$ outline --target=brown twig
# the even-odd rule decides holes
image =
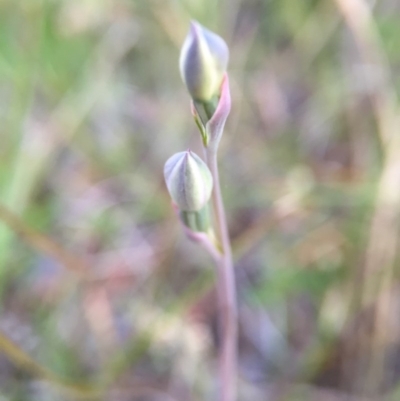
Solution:
[[[69,397],[81,400],[98,399],[101,395],[101,390],[89,385],[83,384],[71,383],[60,377],[59,377],[47,368],[42,366],[16,344],[8,338],[5,334],[0,332],[0,349],[9,359],[12,363],[34,375],[43,379],[52,384],[63,393]]]
[[[56,260],[68,269],[77,273],[84,274],[88,272],[89,268],[88,264],[85,261],[66,250],[56,242],[45,235],[28,226],[25,222],[3,205],[0,202],[0,220],[11,230],[27,243],[35,249]]]

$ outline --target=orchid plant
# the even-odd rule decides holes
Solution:
[[[178,213],[182,224],[188,237],[202,246],[212,257],[217,267],[220,331],[222,343],[219,356],[220,382],[220,401],[236,401],[237,361],[237,311],[235,281],[230,241],[220,185],[217,158],[219,144],[222,136],[226,120],[230,111],[231,103],[227,70],[229,51],[225,41],[219,36],[196,22],[191,22],[190,29],[181,50],[179,66],[182,78],[191,97],[191,108],[195,123],[199,129],[204,150],[204,160],[189,150],[177,153],[167,160],[164,169],[164,177],[174,206]]]

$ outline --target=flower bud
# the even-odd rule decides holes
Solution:
[[[219,91],[223,76],[226,71],[229,57],[229,50],[224,40],[219,36],[195,22],[191,22],[190,30],[181,49],[180,60],[180,70],[182,78],[192,98],[197,101],[208,102],[215,96],[219,96]]]
[[[198,211],[206,205],[211,195],[213,184],[212,176],[207,166],[199,156],[189,150],[177,153],[168,159],[164,167],[164,176],[168,190],[173,201],[181,211]]]

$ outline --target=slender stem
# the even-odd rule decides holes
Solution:
[[[221,346],[219,359],[220,379],[220,401],[236,401],[237,397],[237,316],[236,289],[231,247],[223,202],[221,192],[217,161],[217,152],[210,148],[206,149],[207,162],[213,177],[214,182],[213,193],[213,202],[218,239],[220,243],[222,254],[218,264],[218,288]]]
[[[222,256],[220,252],[207,234],[202,232],[195,232],[190,229],[184,225],[182,225],[187,237],[196,242],[205,249],[205,250],[212,258],[214,262],[218,265]]]

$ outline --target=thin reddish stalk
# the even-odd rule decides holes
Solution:
[[[221,345],[219,360],[220,378],[220,401],[236,401],[237,397],[237,315],[236,288],[230,241],[225,213],[220,186],[216,151],[206,148],[207,162],[213,177],[214,183],[213,192],[212,196],[218,237],[221,247],[222,255],[218,264],[218,282],[217,286],[218,290]]]

